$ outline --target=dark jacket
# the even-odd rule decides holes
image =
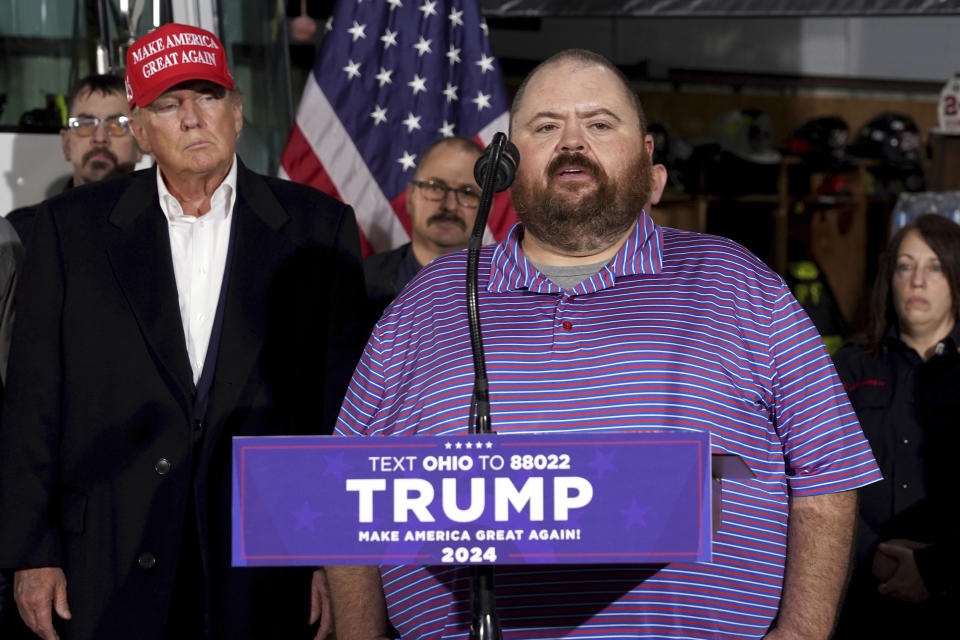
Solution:
[[[155,168],[74,191],[41,204],[18,290],[18,313],[12,345],[8,400],[0,431],[0,568],[64,567],[73,620],[65,626],[67,638],[162,638],[187,512],[193,502],[212,638],[294,638],[307,636],[310,570],[231,568],[231,436],[330,433],[361,347],[362,277],[357,229],[351,209],[310,188],[256,174],[240,165],[219,351],[205,420],[194,422],[194,388],[184,340],[166,221],[158,202]]]
[[[20,239],[23,246],[27,246],[29,240],[32,236],[33,227],[36,215],[40,204],[15,209],[7,214],[6,218],[12,224]],[[61,193],[65,193],[74,187],[72,176],[64,186]]]
[[[368,323],[371,328],[379,319],[385,309],[421,268],[414,255],[411,242],[397,248],[368,257],[363,262],[363,266],[367,295],[367,311]]]
[[[958,454],[957,426],[960,419],[960,327],[938,344],[937,353],[925,362],[892,331],[887,334],[878,357],[860,345],[848,344],[835,357],[836,366],[885,479],[861,489],[853,576],[848,593],[840,637],[885,637],[903,632],[918,633],[925,624],[935,624],[947,601],[956,603],[955,572],[958,568],[957,529],[948,515],[955,504],[951,459]],[[872,576],[872,562],[878,543],[897,537],[933,545],[914,553],[924,584],[934,596],[926,606],[918,607],[878,595],[878,580]]]

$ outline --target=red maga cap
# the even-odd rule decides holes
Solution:
[[[234,81],[228,70],[224,48],[216,36],[209,31],[188,25],[172,23],[163,26],[140,38],[129,48],[126,58],[127,67],[125,76],[126,92],[130,107],[147,107],[164,92],[179,83],[191,80],[206,80],[222,86],[230,90],[234,89]]]

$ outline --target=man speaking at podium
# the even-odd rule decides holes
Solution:
[[[857,488],[880,478],[874,460],[817,333],[781,279],[742,247],[725,239],[658,227],[642,209],[662,183],[651,171],[652,139],[646,133],[641,105],[617,69],[606,59],[586,51],[565,51],[542,63],[521,85],[512,108],[511,137],[521,156],[512,194],[521,223],[501,243],[480,253],[480,310],[489,376],[493,428],[500,433],[564,430],[627,431],[642,428],[708,429],[714,452],[739,454],[757,477],[724,481],[723,525],[713,538],[713,562],[699,564],[498,566],[496,573],[496,606],[505,638],[603,637],[825,639],[830,634],[847,571]],[[337,427],[339,433],[355,435],[425,434],[448,435],[466,433],[473,377],[464,292],[465,253],[442,256],[418,275],[378,324],[352,382]],[[468,567],[329,568],[335,622],[339,639],[385,636],[390,622],[405,638],[464,637],[471,616]]]

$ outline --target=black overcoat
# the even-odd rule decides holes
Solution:
[[[67,638],[162,638],[190,491],[194,498],[213,638],[296,638],[307,630],[310,570],[230,568],[231,436],[330,433],[362,344],[363,285],[356,225],[350,208],[306,186],[254,174],[240,163],[221,340],[201,444],[195,447],[194,388],[184,340],[166,221],[158,202],[155,169],[78,189],[44,203],[39,212],[19,286],[7,402],[0,432],[0,568],[64,567],[73,619],[66,627]]]

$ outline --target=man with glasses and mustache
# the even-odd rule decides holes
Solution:
[[[489,379],[492,426],[500,433],[693,429],[709,431],[713,452],[740,454],[756,477],[723,481],[722,527],[712,536],[712,563],[651,565],[496,565],[496,605],[505,638],[696,638],[824,640],[830,635],[847,572],[858,487],[880,479],[877,466],[819,336],[781,278],[742,247],[726,239],[661,227],[644,210],[663,188],[663,173],[651,168],[653,140],[646,132],[642,105],[620,71],[604,57],[571,49],[542,62],[520,85],[511,110],[511,137],[521,157],[511,194],[520,222],[501,243],[480,251],[479,305]],[[465,253],[439,257],[396,299],[374,330],[343,404],[336,433],[355,436],[467,434],[473,375],[464,290]],[[390,623],[402,637],[418,637],[419,630],[437,630],[436,638],[465,637],[469,623],[470,567],[327,567],[339,640],[390,637]]]
[[[130,109],[127,103],[122,78],[112,75],[91,75],[81,79],[72,90],[67,100],[69,115],[66,126],[60,133],[65,160],[73,165],[73,174],[66,184],[64,190],[132,172],[141,157],[141,153],[129,128]],[[33,222],[37,207],[32,206],[11,211],[7,217],[13,225],[25,245],[31,235]]]
[[[371,324],[377,320],[384,309],[396,296],[421,268],[443,254],[467,247],[479,203],[481,191],[474,178],[474,166],[483,149],[473,140],[465,137],[451,137],[437,140],[427,147],[421,155],[413,177],[406,190],[406,205],[411,221],[411,242],[395,249],[372,256],[364,260],[364,267]]]

